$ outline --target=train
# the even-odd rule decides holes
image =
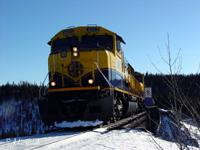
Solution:
[[[116,33],[103,27],[94,25],[95,26],[83,26],[66,28],[60,31],[52,37],[48,44],[51,48],[48,60],[48,79],[49,77],[47,92],[46,91],[47,99],[43,104],[41,112],[43,121],[49,125],[55,122],[83,120],[100,120],[105,123],[117,121],[128,116],[136,114],[144,110],[144,74],[137,72],[125,58],[122,46],[125,43],[122,37]]]

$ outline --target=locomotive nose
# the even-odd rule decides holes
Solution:
[[[75,77],[75,78],[79,77],[83,74],[84,68],[82,64],[80,62],[76,61],[72,61],[69,65],[68,68],[68,72],[71,77]]]

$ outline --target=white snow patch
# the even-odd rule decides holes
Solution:
[[[197,140],[197,141],[200,146],[200,126],[199,128],[197,124],[196,124],[191,120],[186,120],[188,121],[184,121],[182,122],[185,127],[189,130],[192,137]]]
[[[177,145],[181,146],[186,147],[192,146],[195,147],[199,147],[200,144],[199,143],[197,139],[198,139],[198,134],[196,137],[191,134],[192,132],[191,128],[190,128],[182,123],[179,124],[176,119],[172,112],[170,111],[163,111],[161,110],[160,112],[161,118],[157,134],[160,138],[165,139],[165,140],[177,143],[180,143]],[[187,123],[190,124],[192,123]]]
[[[160,127],[163,136],[158,137],[153,135],[152,134],[139,129],[126,129],[109,131],[105,128],[99,128],[92,131],[84,132],[77,131],[69,132],[71,131],[65,132],[56,132],[47,134],[37,135],[26,137],[21,137],[16,139],[10,138],[12,139],[6,139],[0,140],[0,150],[21,150],[32,149],[37,148],[43,150],[72,150],[70,149],[77,150],[106,150],[110,149],[129,150],[155,150],[159,149],[168,150],[179,150],[179,146],[173,139],[173,135],[178,128],[176,128],[176,125],[172,118],[165,116],[165,112],[161,120],[162,124]],[[182,122],[188,131],[187,132],[193,136],[194,140],[198,144],[191,144],[187,145],[187,149],[199,150],[200,140],[200,132],[199,127],[189,122]],[[85,124],[90,126],[92,125],[86,121],[78,121],[76,122],[64,122],[62,127],[67,127],[63,125],[67,125],[68,128],[73,125],[79,126]],[[99,122],[99,120],[95,120],[92,124],[93,125]],[[189,140],[192,141],[192,139]]]
[[[165,109],[159,108],[160,111],[168,113],[166,112],[170,112],[170,111]]]
[[[4,139],[0,140],[0,150],[28,150],[33,149],[46,144],[52,143],[68,138],[72,137],[81,133],[78,131],[69,131],[67,132],[55,132],[44,134],[28,136],[23,137],[11,138]]]
[[[41,150],[66,150],[70,149],[77,150],[108,150],[112,149],[127,150],[156,150],[160,148],[164,149],[165,150],[179,150],[179,149],[176,144],[168,141],[163,140],[159,138],[155,137],[151,134],[143,131],[130,129],[132,130],[122,129],[124,130],[115,130],[105,133],[107,132],[103,132],[93,131],[87,132],[78,136],[73,137],[56,143],[39,148]],[[159,146],[157,144],[158,142]],[[195,147],[194,150],[196,150]]]
[[[45,137],[45,134],[41,135],[26,137],[25,139],[21,138],[16,141],[11,140],[11,143],[6,144],[5,141],[0,140],[0,148],[1,150],[5,149],[16,150],[23,150],[35,148],[42,145],[39,149],[44,150],[72,150],[70,149],[77,150],[107,150],[111,149],[128,150],[155,150],[159,149],[168,150],[179,150],[178,145],[174,142],[167,141],[155,136],[150,133],[142,131],[143,130],[129,129],[115,130],[108,132],[106,128],[99,128],[92,131],[87,132],[83,133],[68,132],[62,133],[62,132],[47,134]],[[194,147],[188,146],[189,149],[198,150],[198,147]],[[53,143],[48,145],[42,146],[43,144]],[[1,145],[1,144],[5,144],[6,145]]]
[[[97,126],[102,124],[104,122],[102,121],[97,120],[93,121],[85,121],[77,120],[79,121],[72,122],[64,121],[60,123],[55,122],[54,124],[56,126],[54,127],[65,128],[67,127],[67,128],[82,127]]]

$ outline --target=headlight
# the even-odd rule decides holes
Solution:
[[[56,82],[52,81],[50,84],[52,85],[50,86],[54,86],[52,87],[56,86]]]
[[[88,82],[89,84],[93,84],[94,82],[94,80],[93,79],[89,79]]]
[[[77,47],[73,47],[72,51],[73,49],[73,52],[77,52],[78,50],[78,48]]]
[[[76,57],[78,56],[78,52],[73,52],[73,56]]]
[[[73,57],[77,57],[79,54],[78,48],[76,47],[72,47],[72,55]]]

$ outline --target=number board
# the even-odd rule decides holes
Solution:
[[[87,27],[87,31],[90,32],[98,32],[100,30],[99,27]]]
[[[151,87],[146,87],[145,90],[145,94],[144,92],[145,96],[146,97],[147,97],[151,98],[152,96],[152,91]]]

